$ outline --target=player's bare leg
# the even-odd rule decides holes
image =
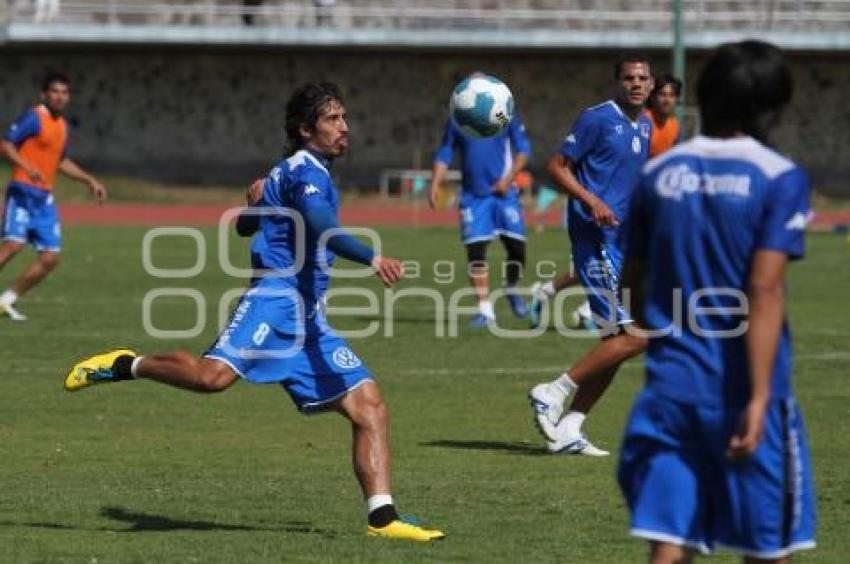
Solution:
[[[141,357],[131,350],[120,349],[88,358],[76,364],[65,378],[65,388],[69,391],[75,391],[96,384],[141,378],[154,380],[171,386],[202,393],[211,393],[225,390],[237,380],[238,376],[229,365],[217,360],[197,357],[184,351],[178,351]]]
[[[397,513],[391,493],[390,479],[389,412],[376,384],[372,382],[366,382],[348,393],[334,405],[336,410],[352,422],[353,460],[354,471],[367,502],[369,527],[368,535],[418,541],[428,541],[441,539],[445,536],[441,531],[426,529],[403,522]]]
[[[378,495],[390,495],[390,478],[389,423],[389,413],[376,384],[367,382],[344,396],[338,403],[337,410],[352,422],[353,438],[353,459],[355,473],[366,498]]]
[[[15,321],[25,321],[26,317],[17,311],[13,306],[20,294],[13,288],[9,288],[0,294],[0,315],[5,314]],[[16,255],[22,250],[23,244],[17,241],[3,240],[0,244],[0,269],[4,266]]]
[[[47,275],[57,267],[60,261],[60,253],[53,251],[40,251],[35,261],[29,264],[22,274],[17,278],[10,288],[13,291],[20,297],[44,279]]]
[[[693,550],[686,547],[675,545],[670,543],[656,542],[651,542],[651,544],[649,560],[651,564],[689,564],[693,561],[695,554]]]
[[[10,260],[22,250],[23,244],[17,241],[7,240],[3,240],[0,244],[0,269]]]
[[[222,391],[229,388],[239,377],[230,366],[218,360],[206,358],[199,358],[185,351],[176,351],[166,353],[140,357],[133,373],[134,377],[154,380],[175,387],[203,393],[212,393]]]
[[[548,440],[553,441],[549,445],[550,450],[561,452],[568,447],[569,452],[588,454],[592,452],[601,455],[608,454],[594,447],[582,437],[581,428],[587,414],[605,393],[621,363],[643,352],[647,344],[646,338],[622,330],[618,335],[605,338],[566,372],[553,381],[535,386],[529,394],[538,427]],[[570,396],[574,397],[570,410],[563,415],[563,404]]]

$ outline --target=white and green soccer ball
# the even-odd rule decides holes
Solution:
[[[505,83],[494,77],[480,73],[476,73],[462,80],[454,89],[451,97],[449,110],[451,118],[461,131],[468,135],[475,137],[491,137],[501,132],[510,122],[514,113],[514,101],[512,93]]]

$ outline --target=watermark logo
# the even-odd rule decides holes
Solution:
[[[233,208],[225,213],[218,224],[218,253],[207,253],[207,240],[201,231],[188,227],[163,227],[151,229],[142,240],[142,262],[147,275],[164,281],[181,280],[179,285],[150,289],[142,300],[142,324],[147,334],[158,339],[191,339],[199,336],[208,328],[207,304],[210,297],[191,285],[190,279],[209,273],[208,256],[218,257],[217,269],[240,282],[217,297],[217,338],[214,348],[223,354],[242,359],[290,358],[303,352],[307,334],[328,330],[326,318],[347,319],[346,328],[333,330],[345,339],[367,338],[377,335],[394,338],[400,321],[415,316],[421,330],[439,338],[457,338],[463,334],[469,318],[479,313],[478,292],[467,284],[467,279],[487,272],[486,265],[467,264],[445,259],[429,262],[405,261],[405,279],[396,287],[378,289],[344,286],[324,290],[330,279],[361,279],[375,274],[370,266],[356,265],[335,266],[328,244],[343,232],[366,238],[379,255],[383,246],[378,232],[368,228],[333,229],[312,240],[298,211],[286,208],[252,208],[250,212],[277,224],[280,240],[269,243],[284,246],[275,250],[276,268],[247,268],[231,263],[231,224],[245,208]],[[666,327],[641,328],[627,321],[632,298],[627,290],[619,291],[612,268],[605,257],[590,262],[584,277],[599,287],[585,288],[575,284],[543,300],[536,326],[499,323],[497,319],[482,329],[503,340],[536,338],[553,331],[564,337],[592,339],[613,335],[623,330],[649,338],[690,334],[713,339],[741,337],[747,330],[748,297],[740,290],[728,288],[704,288],[685,296],[680,289],[673,290],[665,315]],[[181,327],[160,327],[153,318],[154,304],[161,299],[190,299],[196,315]],[[189,265],[178,268],[157,265],[153,243],[176,238],[192,241],[194,257]],[[593,294],[597,332],[575,328],[567,303],[582,301]],[[530,303],[534,297],[529,287],[499,288],[488,294],[494,305],[517,299]],[[524,266],[527,273],[538,280],[554,279],[558,269],[553,260]],[[342,368],[359,367],[360,359],[347,347],[337,348],[332,354],[333,363]],[[520,268],[524,265],[504,263],[501,274],[503,279],[510,268]]]

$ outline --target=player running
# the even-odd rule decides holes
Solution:
[[[527,314],[526,300],[513,291],[522,275],[526,257],[524,212],[514,179],[527,163],[531,154],[531,146],[520,117],[515,113],[513,119],[501,133],[489,138],[475,138],[465,135],[449,118],[445,126],[442,142],[435,154],[430,190],[430,205],[435,208],[443,178],[457,150],[462,161],[462,193],[459,207],[461,223],[461,235],[468,259],[470,280],[478,299],[479,313],[470,320],[471,327],[485,327],[495,322],[495,313],[490,297],[486,253],[489,243],[496,237],[500,238],[507,254],[503,270],[506,297],[515,316],[523,319]]]
[[[697,92],[704,133],[647,164],[634,200],[625,287],[632,287],[640,325],[654,332],[646,357],[646,386],[636,399],[624,436],[618,478],[631,512],[631,534],[650,541],[652,563],[689,563],[696,553],[722,546],[744,555],[747,562],[787,562],[793,551],[815,547],[815,495],[802,416],[793,395],[791,339],[785,315],[785,273],[788,262],[804,255],[804,231],[810,215],[808,176],[797,165],[765,145],[765,135],[793,94],[792,72],[778,48],[759,41],[747,41],[721,46],[708,60],[698,80]],[[676,311],[687,307],[682,318]]]
[[[13,306],[17,300],[42,280],[58,265],[61,246],[61,230],[53,190],[57,172],[61,171],[70,178],[88,186],[92,194],[99,203],[105,201],[108,192],[102,184],[66,156],[68,129],[64,114],[70,100],[70,79],[62,73],[51,72],[43,79],[41,95],[42,103],[25,112],[10,126],[0,146],[0,150],[13,164],[12,176],[7,188],[0,251],[0,269],[4,266],[29,243],[38,253],[37,257],[0,297],[0,315],[5,314],[15,321],[24,321],[28,319]]]
[[[549,160],[548,169],[555,183],[570,195],[568,226],[575,271],[585,288],[596,325],[600,326],[603,342],[553,382],[536,385],[529,394],[537,426],[547,439],[549,451],[605,457],[609,453],[590,444],[581,430],[586,415],[606,390],[622,360],[642,350],[644,341],[622,330],[633,322],[618,298],[629,206],[641,168],[647,162],[651,125],[643,110],[653,84],[649,60],[641,54],[627,54],[618,61],[614,69],[617,91],[615,98],[583,111],[556,154]],[[568,413],[563,415],[564,403],[570,395],[575,395]]]
[[[290,156],[276,165],[264,180],[259,207],[271,215],[252,216],[245,211],[238,222],[241,233],[258,229],[250,248],[256,275],[215,344],[199,358],[182,351],[143,356],[129,350],[117,350],[89,358],[75,365],[66,377],[65,386],[70,392],[95,384],[143,378],[198,392],[218,392],[227,389],[240,378],[255,383],[281,383],[301,412],[336,411],[351,421],[353,432],[354,469],[368,506],[368,535],[419,541],[441,539],[445,534],[403,522],[397,513],[390,490],[390,455],[388,437],[388,410],[370,371],[327,323],[321,303],[329,283],[329,269],[336,255],[374,268],[376,276],[389,286],[403,277],[403,264],[395,259],[381,256],[338,227],[338,193],[329,173],[332,161],[348,149],[348,129],[342,97],[334,84],[305,85],[294,92],[286,107],[286,130],[290,145]]]

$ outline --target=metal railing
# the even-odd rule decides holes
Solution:
[[[515,30],[532,33],[539,30],[667,30],[670,26],[671,0],[465,0],[443,1],[409,0],[337,0],[330,5],[317,1],[269,1],[248,3],[228,1],[198,0],[143,2],[136,0],[11,0],[2,4],[6,24],[22,23],[52,25],[71,24],[106,24],[120,26],[254,26],[258,27],[414,30],[441,29],[474,30]],[[687,29],[697,31],[760,30],[829,31],[850,32],[850,0],[684,0],[684,21]]]

